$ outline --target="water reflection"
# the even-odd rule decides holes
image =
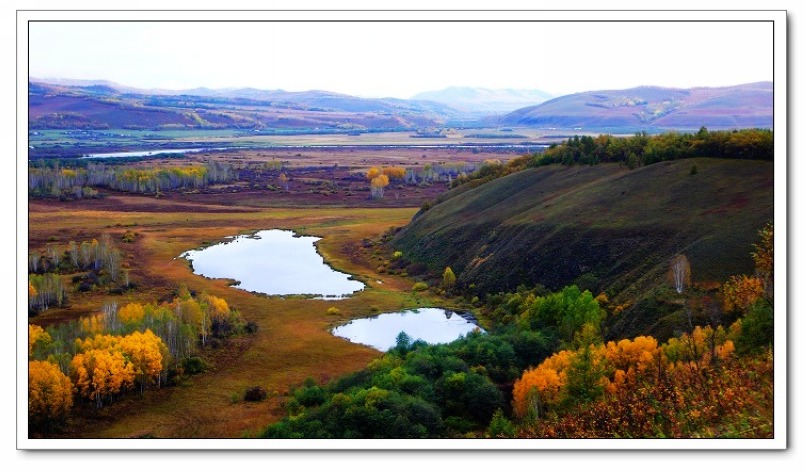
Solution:
[[[237,280],[235,286],[240,289],[271,295],[307,295],[330,299],[337,299],[349,296],[365,287],[363,283],[350,279],[350,275],[335,271],[326,264],[313,245],[321,238],[305,236],[297,236],[291,230],[261,230],[254,235],[237,236],[230,240],[205,248],[188,251],[180,256],[191,261],[194,273],[211,278],[225,278]]]
[[[421,340],[431,344],[447,343],[476,330],[483,331],[472,316],[467,314],[462,315],[451,311],[438,308],[419,308],[421,309],[381,314],[373,317],[353,320],[332,330],[333,335],[348,339],[353,342],[370,346],[384,352],[396,345],[396,339],[400,332],[404,332],[413,340]]]

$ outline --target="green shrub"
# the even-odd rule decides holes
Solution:
[[[424,291],[428,289],[428,287],[427,283],[423,282],[418,282],[413,285],[412,290],[418,292]]]

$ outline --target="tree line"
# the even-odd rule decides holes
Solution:
[[[559,163],[567,165],[578,164],[594,165],[603,162],[618,162],[626,164],[631,168],[663,161],[695,157],[703,157],[737,159],[773,160],[773,131],[766,129],[751,129],[724,131],[709,131],[703,126],[696,134],[671,132],[650,136],[644,132],[638,133],[631,137],[615,137],[605,134],[594,138],[590,136],[575,136],[559,144],[553,144],[541,154],[532,155],[531,166],[535,166]]]
[[[482,165],[463,162],[450,162],[452,163],[428,164],[419,169],[411,167],[407,168],[391,166],[387,167],[373,167],[368,170],[365,175],[370,184],[371,198],[375,199],[384,198],[384,189],[394,182],[401,184],[422,186],[438,182],[445,182],[449,185],[456,179],[463,178],[479,169]]]
[[[615,137],[606,133],[595,137],[578,135],[557,144],[552,144],[544,151],[518,157],[504,164],[492,161],[486,162],[475,172],[461,176],[452,182],[453,187],[470,182],[476,185],[526,169],[551,164],[574,165],[594,165],[602,163],[620,163],[632,169],[664,161],[697,157],[735,159],[774,160],[773,130],[764,129],[749,129],[725,131],[710,131],[703,127],[696,133],[670,132],[652,135],[642,132],[630,137]]]
[[[237,178],[237,172],[228,164],[216,162],[178,166],[139,167],[123,166],[112,166],[101,163],[89,163],[84,167],[62,167],[57,161],[50,165],[29,165],[28,174],[29,196],[42,196],[84,198],[97,196],[97,188],[103,188],[141,194],[158,194],[163,191],[182,189],[202,189],[214,184],[230,182]]]
[[[131,285],[128,269],[124,266],[122,253],[112,240],[110,234],[104,234],[99,241],[95,239],[78,243],[71,240],[66,247],[52,244],[47,245],[44,251],[32,250],[28,256],[28,304],[30,313],[42,311],[54,306],[65,306],[67,299],[67,287],[62,278],[61,274],[87,271],[84,276],[79,275],[72,278],[78,285],[78,290],[87,291],[94,285],[108,285],[120,283],[127,288]]]

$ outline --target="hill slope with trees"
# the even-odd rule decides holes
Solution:
[[[731,274],[751,272],[752,261],[749,255],[758,228],[773,219],[773,163],[760,161],[698,158],[662,162],[629,170],[626,166],[608,163],[595,166],[563,166],[555,164],[528,169],[479,185],[473,180],[450,191],[441,202],[422,212],[395,236],[393,243],[409,263],[424,266],[433,274],[440,274],[448,265],[455,272],[458,287],[480,295],[513,290],[517,287],[541,285],[554,290],[573,283],[596,294],[604,290],[612,301],[637,304],[651,290],[667,283],[670,261],[680,253],[689,258],[693,282],[720,281]],[[626,336],[649,334],[655,319],[642,319],[635,325],[624,323],[615,331]]]

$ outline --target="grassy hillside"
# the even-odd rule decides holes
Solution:
[[[562,96],[535,106],[519,109],[503,117],[499,123],[511,126],[571,127],[593,128],[597,127],[650,126],[672,128],[688,128],[695,129],[701,126],[712,127],[769,128],[773,126],[773,85],[770,81],[728,87],[679,89],[646,86],[623,90],[592,91]]]
[[[409,262],[424,264],[436,275],[450,265],[464,288],[474,284],[478,294],[514,289],[519,285],[542,284],[554,290],[574,282],[594,292],[605,290],[614,300],[634,302],[652,288],[665,284],[669,261],[678,252],[689,257],[694,282],[723,281],[728,275],[753,271],[750,253],[759,229],[773,218],[773,163],[701,158],[664,162],[631,170],[613,163],[594,166],[549,166],[522,171],[471,189],[466,185],[452,190],[445,199],[416,218],[395,236],[394,244]],[[639,331],[639,327],[621,326],[623,334]]]

